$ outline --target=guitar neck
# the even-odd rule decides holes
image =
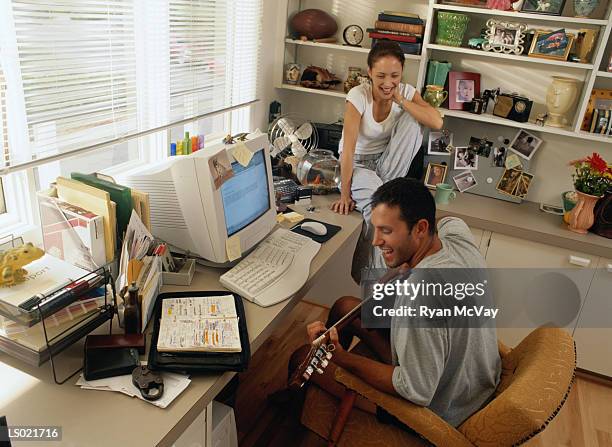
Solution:
[[[350,311],[339,320],[316,339],[311,343],[315,346],[320,346],[325,340],[329,334],[332,328],[337,328],[335,329],[340,330],[350,323],[360,312],[362,306],[367,300],[363,300]]]

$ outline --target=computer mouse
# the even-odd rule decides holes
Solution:
[[[303,230],[318,236],[323,236],[327,234],[327,230],[326,226],[321,223],[317,222],[310,221],[302,224],[301,224],[300,228]]]

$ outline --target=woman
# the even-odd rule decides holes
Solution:
[[[346,215],[356,207],[363,212],[372,193],[383,183],[394,178],[406,175],[412,161],[422,142],[422,132],[421,125],[434,129],[441,129],[443,122],[440,114],[422,98],[413,86],[400,83],[405,59],[402,51],[396,42],[381,40],[368,54],[368,72],[373,84],[364,84],[355,87],[348,92],[345,110],[343,135],[339,145],[341,169],[341,198],[332,204],[332,210]],[[403,161],[402,165],[398,167],[396,161]],[[370,193],[362,193],[365,187]]]
[[[360,242],[365,242],[368,246],[371,239],[371,231],[369,225],[371,211],[369,205],[372,195],[377,188],[388,181],[406,175],[412,161],[420,148],[423,136],[422,125],[434,129],[440,129],[443,124],[441,116],[432,106],[425,102],[413,86],[400,83],[405,59],[404,55],[398,44],[391,41],[381,40],[370,50],[368,57],[368,72],[373,84],[362,84],[351,89],[348,94],[345,108],[343,136],[339,144],[341,171],[341,198],[332,204],[332,210],[341,214],[347,214],[354,209],[361,211],[368,226]],[[354,270],[361,267],[354,264]],[[369,248],[365,246],[357,251]]]

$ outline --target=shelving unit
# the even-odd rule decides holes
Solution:
[[[434,50],[446,52],[468,54],[480,57],[490,57],[527,63],[561,66],[567,68],[587,70],[593,70],[593,64],[572,63],[568,62],[520,55],[506,54],[460,47],[454,47],[435,44],[429,44],[427,48],[430,50]]]
[[[434,10],[440,10],[476,14],[501,17],[509,17],[516,20],[526,20],[543,21],[567,23],[581,25],[589,25],[606,26],[608,22],[603,19],[595,19],[561,16],[526,13],[510,11],[493,10],[485,8],[479,8],[451,5],[435,4],[432,6]]]
[[[521,123],[497,117],[490,114],[476,115],[464,111],[440,110],[446,117],[528,130],[584,140],[608,143],[612,143],[612,136],[593,134],[581,130],[582,118],[586,111],[591,92],[597,79],[612,78],[612,73],[599,70],[612,31],[612,0],[609,0],[605,19],[597,19],[547,15],[495,10],[462,6],[437,4],[435,0],[430,0],[426,11],[422,55],[406,55],[407,62],[419,63],[416,87],[420,91],[424,86],[429,60],[436,59],[435,55],[450,54],[459,54],[474,58],[481,58],[496,61],[508,61],[519,64],[538,65],[542,70],[551,67],[565,69],[580,73],[584,76],[583,88],[575,108],[576,112],[570,126],[563,128],[557,128],[549,126],[538,126],[533,123]],[[510,55],[461,47],[452,47],[433,43],[435,38],[434,22],[437,11],[450,11],[490,17],[503,17],[513,21],[528,21],[534,24],[532,28],[542,24],[542,28],[551,27],[552,23],[566,24],[570,27],[577,28],[585,26],[599,29],[599,41],[593,52],[591,63],[577,63],[516,55]],[[284,18],[279,13],[278,42],[283,42],[277,49],[277,67],[284,67],[284,55],[287,48],[319,48],[327,51],[364,54],[369,53],[369,48],[355,47],[332,43],[318,43],[291,39],[287,37],[286,25],[289,14],[288,8],[289,0],[283,0],[288,13]],[[278,69],[275,78],[275,86],[281,89],[315,95],[320,95],[344,99],[346,95],[341,90],[317,90],[284,83],[282,69]]]

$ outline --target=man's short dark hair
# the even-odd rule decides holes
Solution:
[[[414,179],[401,177],[390,181],[379,187],[372,196],[371,207],[373,209],[380,204],[384,204],[390,206],[399,206],[401,218],[407,223],[409,229],[422,218],[428,221],[430,234],[435,234],[435,215],[436,211],[435,202],[429,189],[422,183]]]

